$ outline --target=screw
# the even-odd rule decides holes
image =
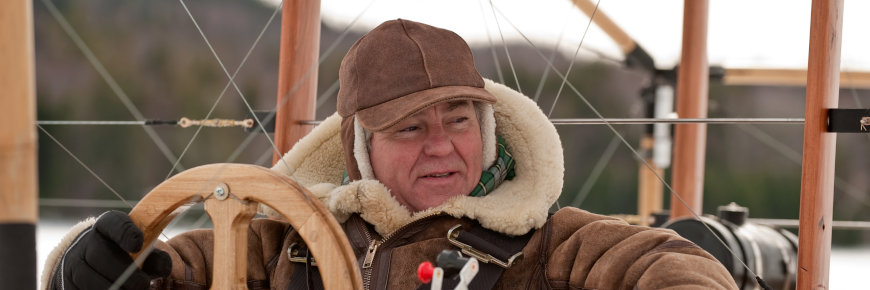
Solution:
[[[215,188],[214,193],[217,199],[222,200],[226,199],[228,197],[228,193],[225,185],[223,183]]]

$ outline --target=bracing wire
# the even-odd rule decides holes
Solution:
[[[248,50],[240,63],[235,70],[227,83],[222,90],[218,97],[213,104],[206,115],[205,119],[209,118],[228,89],[231,83],[233,83],[235,78],[242,67],[246,64],[249,57],[256,46],[257,46],[265,32],[271,24],[281,7],[279,4],[274,10],[268,21],[261,30],[254,42]],[[186,145],[179,157],[179,161],[184,156],[200,132],[203,126],[200,125],[197,129],[194,134]],[[177,161],[169,171],[164,179],[165,180],[171,176],[177,165]]]
[[[374,1],[371,1],[368,6],[361,11],[344,29],[339,36],[327,50],[319,56],[318,64],[321,64],[330,54],[334,52],[334,48],[349,34],[350,30],[367,10],[373,5]],[[294,93],[299,87],[300,83],[309,77],[314,67],[310,67],[296,83],[291,88],[284,96],[280,104],[277,104],[275,108],[282,107],[289,99],[285,97]],[[258,135],[253,132],[246,137],[246,138],[233,152],[242,152],[251,142],[249,141]],[[274,110],[261,120],[258,121],[268,122],[274,119],[277,110]],[[318,97],[318,103],[323,102],[323,96],[333,90],[331,88]],[[288,169],[288,171],[292,172],[285,162],[281,161]],[[226,162],[231,162],[236,158],[231,158]],[[337,80],[332,86],[338,86]],[[291,173],[291,177],[295,180],[295,176]]]
[[[794,163],[800,165],[802,162],[802,157],[801,153],[793,149],[786,144],[773,137],[769,134],[752,125],[738,125],[737,127],[764,144],[778,152]],[[834,188],[850,196],[856,201],[866,206],[870,207],[870,202],[858,188],[835,174]]]
[[[375,1],[371,1],[345,28],[333,43],[320,56],[317,64],[320,65],[335,49],[349,33],[351,28],[372,5]],[[230,163],[234,161],[252,142],[258,134],[252,131],[234,150],[229,156],[225,162]],[[298,80],[287,94],[291,94],[297,90],[302,81],[308,78],[313,70],[317,66],[312,66],[304,73],[303,77]],[[254,47],[251,47],[242,62],[230,78],[230,82],[224,87],[224,92],[228,88],[230,84],[235,85],[233,80],[237,72],[241,69]],[[272,148],[258,158],[255,164],[263,164],[273,150],[278,151],[274,143],[269,139]],[[255,46],[271,22],[277,12],[283,7],[283,2],[276,7],[275,11],[265,27],[261,31],[260,35],[255,42],[253,46]],[[318,107],[326,98],[322,95],[329,94],[339,87],[337,80],[327,91],[318,98]],[[262,126],[264,120],[267,122],[273,120],[276,111],[274,111],[261,120],[256,120],[264,134],[265,130]],[[207,216],[204,212],[195,224],[196,227],[201,226],[205,222],[198,222],[204,220]],[[282,158],[279,162],[285,166],[291,174],[290,177],[296,179],[290,168]],[[287,102],[289,98],[282,98],[282,104],[278,104],[276,108],[282,106],[283,102]],[[204,40],[208,43],[207,39],[200,29],[199,30]],[[189,11],[187,12],[193,22],[196,23]],[[240,96],[245,100],[244,96],[239,92]],[[247,109],[251,110],[250,105]],[[214,56],[218,58],[215,52]],[[267,138],[269,134],[265,134]],[[179,1],[181,2],[183,6],[183,1]]]
[[[490,32],[485,9],[482,2],[487,0],[482,0],[478,2],[480,9],[483,21],[484,21],[485,30],[487,35],[487,39],[495,67],[496,72],[500,83],[505,83],[505,80],[503,74],[498,56],[495,49],[495,46],[492,41],[492,37]]]
[[[544,86],[547,80],[550,73],[550,69],[545,69],[541,78],[538,85],[534,95],[533,100],[537,104],[543,91]],[[558,50],[561,43],[563,39],[564,33],[567,27],[567,24],[565,24],[562,29],[554,46],[550,56],[550,62],[555,62],[556,57],[558,54]]]
[[[133,204],[129,202],[121,195],[111,186],[107,183],[87,165],[82,161],[65,146],[51,134],[41,126],[37,124],[37,128],[45,134],[62,149],[70,156],[81,166],[86,170],[108,189],[118,198],[129,208],[133,208]]]
[[[45,134],[71,157],[81,166],[86,170],[108,189],[128,208],[133,208],[133,204],[128,201],[112,187],[106,182],[94,171],[79,158],[74,154],[65,146],[51,134],[41,126],[37,124],[37,128]]]
[[[274,142],[265,129],[261,120],[257,116],[244,94],[235,82],[232,75],[229,72],[216,52],[194,17],[183,0],[179,0],[179,2],[182,6],[206,44],[225,74],[229,79],[230,83],[239,95],[241,100],[245,105],[247,109],[253,116],[259,128],[262,132],[276,154],[282,154]],[[289,171],[290,168],[282,158],[280,160]],[[309,68],[308,73],[312,70]],[[283,0],[281,4],[283,7]]]
[[[518,79],[517,73],[512,61],[512,59],[508,50],[508,46],[506,42],[497,16],[494,10],[494,6],[491,0],[489,0],[490,6],[491,7],[494,20],[499,31],[499,35],[501,39],[502,43],[511,71],[512,72],[517,89],[518,92],[522,93],[521,85]]]
[[[520,34],[539,56],[564,82],[593,113],[600,119],[605,120],[605,124],[614,134],[632,153],[647,169],[651,171],[660,182],[667,188],[671,195],[679,201],[689,212],[695,220],[700,220],[700,216],[692,210],[686,202],[660,174],[654,170],[652,166],[616,129],[613,125],[607,122],[603,116],[588,100],[584,95],[580,93],[572,83],[567,81],[566,75],[557,70],[553,63],[548,61],[535,44],[507,18],[504,19]],[[743,261],[742,257],[736,254],[719,236],[713,235],[726,250],[736,259],[740,262],[747,272],[753,275],[762,287],[766,286],[761,278]],[[700,223],[711,233],[716,233],[705,223]],[[493,9],[501,13],[497,7],[493,6]]]
[[[580,207],[585,200],[594,185],[600,177],[604,169],[614,155],[619,144],[619,139],[614,136],[608,144],[604,151],[604,152],[595,164],[592,171],[582,185],[580,189],[571,203],[569,203],[569,206]]]
[[[67,35],[71,38],[74,43],[82,52],[91,65],[96,69],[98,73],[108,85],[122,103],[136,120],[145,120],[145,118],[123,90],[79,35],[72,27],[63,15],[50,0],[42,0],[42,2]],[[144,125],[143,128],[147,134],[170,163],[176,163],[178,160],[165,143],[153,129]],[[185,167],[178,165],[182,168]]]
[[[329,100],[331,96],[335,95],[335,94],[339,88],[340,83],[338,79],[336,79],[330,86],[330,87],[317,97],[316,105],[315,108],[320,108],[325,102]]]
[[[43,0],[43,3],[48,9],[51,14],[60,24],[63,29],[67,34],[85,55],[88,60],[95,68],[135,118],[139,120],[144,120],[143,115],[135,106],[97,58],[53,4],[48,0]],[[133,206],[104,181],[92,170],[43,128],[38,125],[39,129],[45,133],[71,156],[84,167],[120,199],[131,208]],[[161,150],[170,162],[174,163],[173,168],[169,174],[176,168],[184,169],[179,163],[181,158],[176,158],[162,141],[151,128],[144,127],[145,130]],[[131,267],[126,270],[125,274],[116,281],[122,283],[135,267]],[[226,74],[227,71],[218,57],[218,61]],[[230,81],[234,86],[235,84],[232,80],[235,74],[230,77]],[[148,247],[148,252],[153,248],[153,244]],[[115,283],[112,288],[117,288],[119,284]],[[169,226],[170,226],[180,219],[175,219]],[[209,47],[214,54],[214,51],[209,43]],[[139,257],[146,257],[147,253]],[[239,91],[237,85],[235,90]]]
[[[547,117],[549,118],[552,114],[563,90],[566,82],[568,82],[568,77],[577,59],[577,57],[585,39],[590,27],[591,27],[594,18],[597,13],[601,0],[597,1],[593,11],[590,16],[579,43],[569,63],[569,66],[565,73],[565,77],[563,78],[554,100],[548,112]]]
[[[601,1],[599,0],[596,4],[595,8],[590,16],[587,24],[582,35],[579,43],[570,62],[569,66],[563,78],[559,88],[549,111],[548,110],[547,118],[550,118],[556,105],[566,82],[567,82],[567,77],[573,67],[581,47],[590,27],[591,27],[592,21],[597,11]],[[556,203],[557,209],[561,209],[561,204],[557,198]],[[547,63],[553,63],[554,59],[550,59]],[[546,72],[549,72],[549,69],[545,69]],[[555,56],[556,49],[554,49],[554,54]],[[601,158],[605,157],[602,154]],[[519,31],[515,26],[514,28]],[[495,9],[494,5],[492,9]],[[560,38],[561,41],[561,35]]]
[[[132,121],[111,121],[99,120],[95,121],[83,120],[40,120],[36,121],[36,125],[89,125],[102,126],[106,125],[111,126],[126,126],[130,125],[135,126],[160,125],[176,125],[178,121],[158,120]]]

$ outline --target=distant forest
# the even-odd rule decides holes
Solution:
[[[118,98],[119,90],[147,120],[202,119],[220,98],[211,117],[242,119],[248,110],[233,86],[226,89],[228,78],[186,13],[176,1],[126,1],[92,0],[52,2],[118,86],[113,89],[42,2],[34,0],[38,120],[136,120],[130,108]],[[714,214],[717,207],[733,201],[750,209],[750,218],[798,219],[801,169],[802,125],[708,125],[704,205],[706,214]],[[557,125],[565,151],[565,183],[559,206],[575,206],[601,214],[636,214],[638,160],[620,143],[609,160],[599,161],[615,137],[608,128],[598,125]],[[44,126],[44,128],[125,199],[136,200],[177,170],[157,144],[141,126]],[[519,83],[515,82],[503,47],[472,47],[478,69],[484,77],[502,82],[537,100],[545,114],[553,107],[551,118],[596,118],[576,94],[566,89],[559,94],[561,78],[546,70],[546,62],[527,43],[507,43]],[[260,1],[186,1],[189,8],[230,74],[238,67],[275,9]],[[568,79],[604,116],[616,118],[645,117],[641,91],[652,82],[648,73],[627,67],[620,61],[583,58],[576,61]],[[179,170],[216,162],[257,163],[270,166],[269,142],[260,134],[247,144],[248,133],[239,128],[203,129],[185,152],[197,129],[166,126],[151,127],[170,154],[176,157],[184,153]],[[710,84],[709,117],[803,117],[804,87],[726,86],[713,80]],[[870,162],[866,156],[870,134],[840,134],[838,138],[834,220],[870,221]],[[119,200],[111,191],[45,134],[39,133],[39,182],[41,198]],[[280,22],[279,12],[234,79],[240,91],[256,110],[272,110],[276,99]],[[362,33],[340,34],[346,29],[323,24],[321,40],[322,63],[318,71],[319,94],[317,118],[321,120],[335,111],[336,79],[341,58]],[[39,209],[43,218],[78,219],[107,210],[103,208],[44,206]],[[842,108],[870,107],[870,91],[845,89],[840,92]],[[834,243],[842,245],[870,243],[870,231],[834,230]],[[617,130],[636,148],[646,127],[638,125],[616,125]],[[545,48],[540,55],[555,55],[554,64],[562,71],[568,69],[572,55]],[[592,174],[597,163],[607,161],[599,175]],[[578,199],[578,194],[588,181],[588,196]],[[334,45],[335,49],[326,56],[325,51]]]

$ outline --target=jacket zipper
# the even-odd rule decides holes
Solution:
[[[379,240],[374,239],[369,232],[369,228],[364,225],[360,225],[363,227],[362,231],[364,235],[369,242],[369,246],[366,253],[362,266],[363,272],[363,283],[364,289],[371,289],[371,283],[374,267],[372,267],[379,247],[387,242],[388,240],[409,227],[423,221],[435,216],[442,215],[442,212],[435,212],[420,218],[401,227]]]

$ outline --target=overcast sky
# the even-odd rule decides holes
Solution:
[[[498,27],[488,1],[472,0],[440,0],[436,1],[402,0],[322,0],[322,19],[336,28],[343,28],[359,15],[363,14],[354,29],[367,31],[385,20],[403,18],[426,23],[455,31],[473,45],[487,44],[489,36],[493,42],[500,43],[499,26],[507,41],[524,41],[510,23],[516,26],[539,46],[555,45],[561,34],[563,39],[559,46],[569,53],[574,53],[588,23],[588,17],[577,9],[567,0],[495,0],[491,2],[498,8]],[[805,68],[807,60],[811,0],[711,0],[708,31],[709,63],[732,67]],[[599,9],[609,16],[652,55],[660,68],[671,68],[679,61],[680,50],[683,0],[601,0]],[[866,36],[870,23],[870,1],[845,0],[842,59],[842,70],[870,71],[870,39]],[[586,36],[582,47],[602,51],[610,56],[621,59],[621,54],[614,43],[597,27],[593,25]]]

